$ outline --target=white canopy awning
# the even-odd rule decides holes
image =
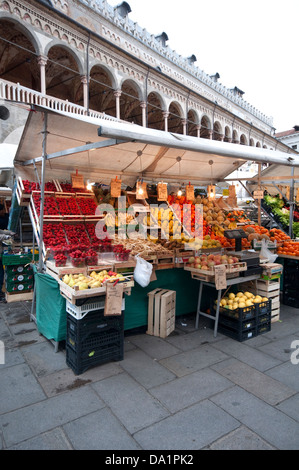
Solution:
[[[56,111],[41,107],[28,111],[28,119],[14,161],[17,175],[35,179],[34,166],[40,171],[43,152],[43,142],[45,143],[46,163],[46,179],[70,180],[70,174],[77,171],[92,181],[109,182],[112,177],[119,176],[125,184],[131,185],[140,177],[149,182],[163,181],[176,182],[182,181],[200,184],[221,181],[246,161],[254,161],[264,163],[277,163],[286,167],[294,166],[299,167],[299,155],[290,149],[289,153],[204,139],[145,128],[136,125],[118,122],[114,120],[99,119]]]

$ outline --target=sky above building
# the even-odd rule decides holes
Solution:
[[[156,35],[165,32],[169,38],[167,42],[168,47],[184,57],[194,54],[198,60],[195,65],[209,75],[220,73],[219,82],[227,88],[237,87],[244,92],[243,99],[268,117],[273,117],[273,125],[277,132],[290,129],[295,125],[299,125],[299,88],[298,84],[299,64],[297,48],[298,36],[299,0],[224,0],[214,0],[210,2],[206,0],[127,0],[132,10],[128,17],[150,33]],[[115,6],[121,3],[120,1],[108,0],[109,5]]]

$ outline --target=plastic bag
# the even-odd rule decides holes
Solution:
[[[262,241],[262,245],[260,255],[261,258],[265,258],[269,260],[270,263],[274,263],[276,261],[277,257],[277,255],[273,253],[268,249],[267,244],[267,242],[264,238]]]
[[[146,287],[149,285],[151,276],[152,274],[153,266],[145,260],[144,259],[139,257],[139,255],[135,255],[136,262],[136,266],[134,270],[134,280],[142,287]]]

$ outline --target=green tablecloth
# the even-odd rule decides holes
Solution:
[[[36,301],[36,319],[38,331],[46,338],[58,342],[62,341],[66,339],[66,325],[67,323],[66,302],[65,298],[60,295],[60,290],[58,282],[54,278],[47,274],[37,273],[36,267],[34,269]]]

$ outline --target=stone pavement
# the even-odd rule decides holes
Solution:
[[[0,339],[5,345],[5,364],[0,366],[0,449],[19,450],[120,450],[132,451],[145,450],[196,450],[201,449],[224,450],[299,450],[299,365],[291,362],[299,362],[299,343],[294,345],[294,341],[299,340],[299,309],[282,306],[281,321],[272,324],[272,331],[241,343],[220,334],[215,338],[207,320],[200,320],[199,330],[194,330],[195,316],[186,317],[186,325],[179,318],[175,332],[165,340],[143,334],[125,336],[125,360],[98,366],[77,377],[66,365],[64,348],[55,354],[53,344],[39,334],[34,323],[29,320],[31,302],[0,304]]]

